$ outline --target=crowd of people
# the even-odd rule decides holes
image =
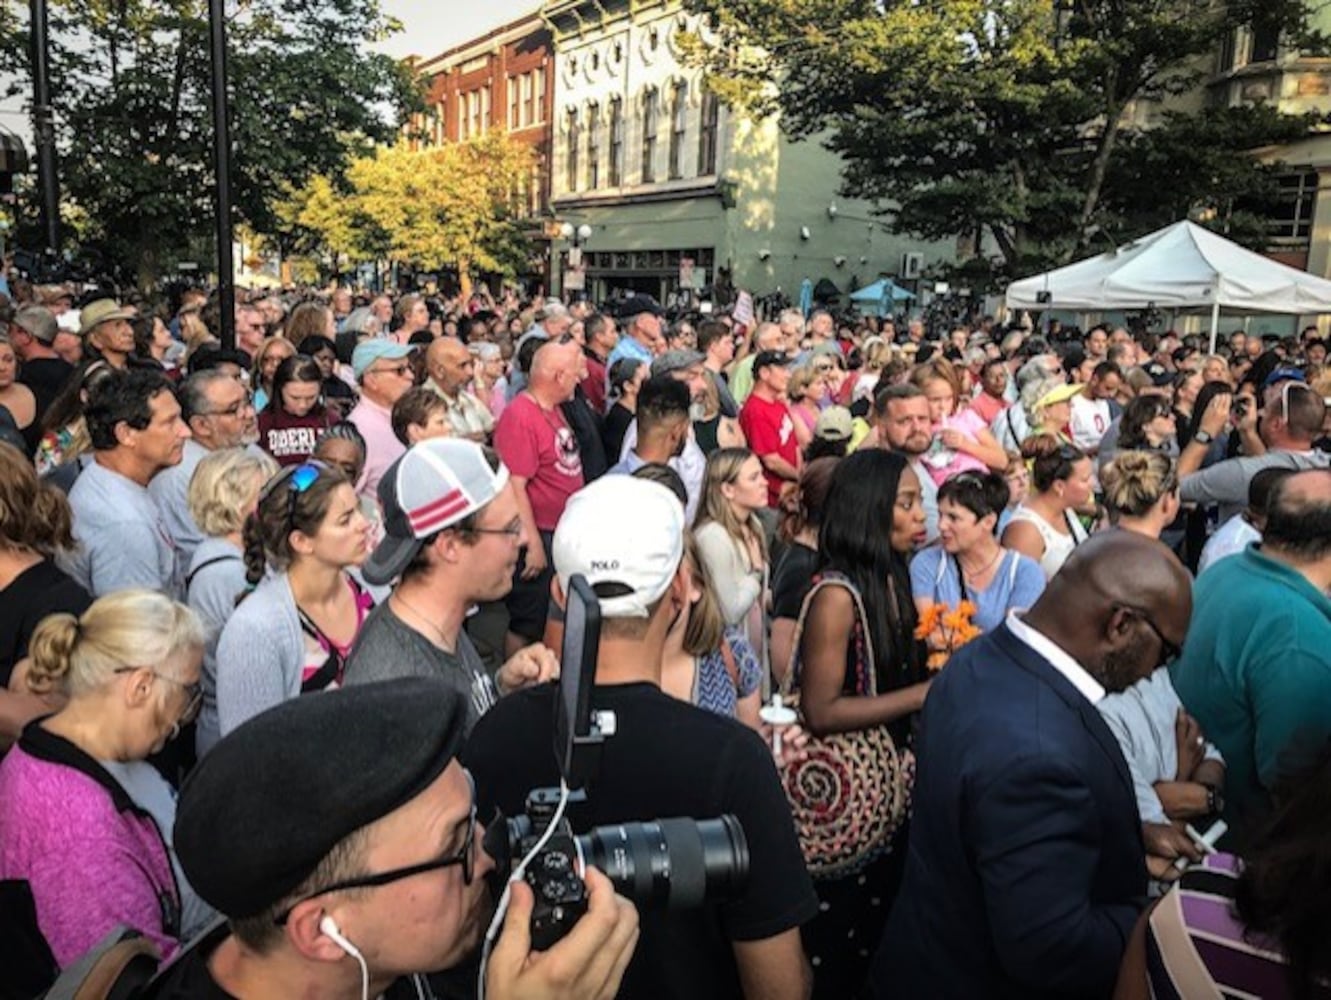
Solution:
[[[1211,355],[1196,335],[971,322],[930,338],[923,323],[790,310],[746,328],[727,313],[670,317],[647,295],[623,296],[602,310],[585,301],[318,292],[241,297],[234,348],[222,348],[216,297],[191,289],[169,308],[16,283],[0,340],[0,957],[18,996],[33,996],[124,928],[163,966],[147,996],[471,996],[495,896],[484,827],[521,812],[531,789],[560,784],[552,732],[567,600],[575,576],[592,586],[602,615],[592,705],[617,719],[583,801],[569,808],[574,829],[661,817],[735,817],[747,841],[748,879],[698,912],[640,906],[590,868],[587,912],[549,952],[531,952],[532,892],[516,882],[479,981],[492,998],[1331,996],[1325,831],[1331,772],[1331,371],[1316,327],[1288,339],[1234,333]]]

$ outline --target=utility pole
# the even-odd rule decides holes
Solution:
[[[30,0],[31,39],[31,61],[33,77],[33,106],[34,134],[37,147],[42,226],[49,255],[57,255],[61,249],[58,180],[54,128],[54,114],[50,99],[49,60],[49,36],[46,0]]]
[[[219,337],[224,350],[235,349],[235,300],[230,177],[230,142],[227,88],[226,23],[224,0],[209,0],[212,76],[212,103],[214,130],[215,218],[219,288],[220,322]],[[45,0],[31,0],[35,4]]]

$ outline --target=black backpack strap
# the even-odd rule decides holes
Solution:
[[[195,578],[205,569],[216,564],[229,561],[240,561],[240,555],[232,553],[212,557],[190,571],[185,580],[185,586],[187,591]]]

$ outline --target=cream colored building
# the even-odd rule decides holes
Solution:
[[[762,295],[779,288],[796,301],[802,280],[829,279],[844,292],[855,278],[861,286],[886,273],[909,285],[934,261],[954,256],[952,244],[928,244],[891,233],[866,202],[840,197],[841,161],[815,142],[792,143],[781,135],[776,119],[756,123],[727,109],[704,87],[701,69],[685,64],[683,39],[697,24],[676,0],[552,0],[540,11],[554,38],[555,66],[551,206],[558,226],[591,228],[588,238],[563,238],[554,243],[556,287],[583,284],[594,301],[626,289],[650,293],[664,302],[685,283],[705,287],[726,270],[734,287]]]

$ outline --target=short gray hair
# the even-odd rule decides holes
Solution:
[[[195,415],[206,415],[209,403],[207,393],[208,387],[223,380],[235,381],[234,377],[223,370],[214,368],[200,371],[191,375],[182,382],[177,392],[177,396],[182,412],[182,420],[187,424]]]

